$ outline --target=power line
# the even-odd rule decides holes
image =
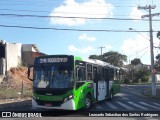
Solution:
[[[73,29],[61,28],[47,27],[41,27],[27,26],[12,25],[4,25],[0,24],[0,27],[11,28],[19,28],[28,29],[32,29],[47,30],[54,30],[69,31],[81,31],[96,32],[134,32],[136,31],[122,30],[118,30],[104,29]],[[148,31],[137,31],[140,32],[150,32]],[[156,32],[158,31],[153,31]]]
[[[149,48],[149,47],[150,46],[146,47],[139,51],[135,54],[128,57],[129,58],[130,58],[143,51]]]
[[[14,12],[12,11],[21,12],[37,12],[50,13],[50,11],[42,11],[40,10],[36,11],[38,10],[33,10],[21,9],[10,9],[6,8],[8,9],[0,9],[0,11],[10,11]]]
[[[76,18],[79,19],[77,18],[82,19],[100,19],[115,20],[136,20],[145,21],[149,21],[145,19],[138,19],[124,18],[110,18],[108,17],[104,18],[100,18],[96,17],[98,18],[94,17],[75,17],[69,16],[71,17],[67,16],[51,16],[37,15],[29,15],[15,14],[0,14],[0,16],[6,16],[21,17],[29,17],[44,18],[67,18],[71,19],[72,17],[72,19]],[[152,20],[155,21],[160,21],[160,20]]]
[[[14,0],[14,3],[10,3],[12,2],[10,1],[5,0],[4,2],[0,4],[1,5],[14,5],[12,6],[18,5],[20,6],[24,5],[22,6],[27,5],[32,5],[47,6],[58,6],[62,5],[65,6],[66,4],[66,3],[62,2],[53,1],[53,0],[52,1],[50,0],[43,2],[44,1],[39,2],[35,1],[37,2],[33,1],[35,2],[31,1],[20,1],[22,0],[18,1],[18,0],[16,1]],[[136,7],[132,2],[130,3],[126,3],[126,2],[122,4],[123,3],[116,3],[106,2],[107,5],[99,5],[103,7],[103,6],[106,7],[106,6],[109,7],[118,7],[122,8],[131,7]],[[93,4],[95,5],[89,4],[84,6],[85,7],[91,7],[100,6],[98,5],[97,5]],[[80,5],[84,3],[85,2],[75,2]],[[75,6],[75,4],[67,4],[68,6]],[[2,1],[4,0],[0,0]]]
[[[19,9],[0,9],[0,11],[10,11],[14,12],[12,11],[17,12],[25,12],[38,13],[49,13],[47,14],[51,13],[51,11],[47,11],[35,10]],[[96,14],[87,13],[83,13],[69,12],[64,12],[60,11],[62,12],[54,12],[57,13],[68,14],[73,15],[77,14],[80,15],[78,14],[85,15],[94,15],[92,16],[97,15],[107,15],[105,14],[100,14],[102,13]],[[113,15],[116,16],[128,16],[128,17],[131,15]],[[135,15],[134,17],[139,17]]]
[[[17,9],[0,9],[0,11],[5,11],[18,12],[24,12],[37,13],[48,13],[48,14],[52,12],[50,11],[44,11],[38,10],[40,11],[36,10],[32,10],[22,9],[15,10]],[[83,13],[69,12],[64,12],[60,11],[62,12],[53,12],[56,13],[64,14],[67,15],[65,14],[72,15],[87,15],[92,16],[96,15],[99,16],[103,15],[103,16],[107,14],[100,14],[102,13],[96,14],[87,13]],[[126,16],[130,17],[130,15],[126,15],[120,14],[122,15],[113,15],[116,16],[124,16],[122,17]],[[136,16],[136,15],[133,17],[138,17],[140,16]],[[143,19],[138,19],[141,20]]]
[[[147,51],[146,50],[144,54],[141,54],[143,55],[139,58],[141,58],[148,52],[148,48]]]
[[[56,3],[56,5],[54,0],[54,2],[50,2],[46,3],[47,2],[43,3],[45,2],[33,2],[23,1],[25,2],[20,1],[16,3],[1,3],[0,5],[5,5],[14,6],[12,5],[16,6],[14,5],[21,6],[30,5],[34,6],[32,5],[47,6],[54,6],[52,7],[57,6],[55,7],[60,6],[67,6],[65,5],[70,6],[75,6],[75,4],[70,4],[60,3]],[[97,4],[98,5],[92,4],[86,4],[82,7],[88,7],[86,8],[91,7],[118,7],[122,8],[131,7],[136,7],[136,6],[129,4],[114,4],[114,5],[110,3],[106,3],[105,5],[99,4],[101,5]],[[77,1],[76,5],[81,5],[84,3],[78,3]]]
[[[59,6],[63,6],[67,5],[64,3],[56,3],[55,5],[55,0],[53,3],[53,1],[46,3],[48,2],[43,3],[45,2],[35,2],[31,1],[33,2],[29,1],[22,1],[24,2],[20,1],[17,1],[17,3],[1,3],[0,5],[11,5],[9,6],[15,5],[19,6],[32,5],[47,6],[54,6],[52,7],[57,6],[55,7]],[[102,7],[104,6],[105,7],[118,7],[122,8],[131,7],[137,7],[135,5],[131,4],[126,4],[112,3],[107,2],[106,4],[108,5],[104,5],[100,4],[102,5],[89,4],[82,7],[88,7],[86,8],[91,7],[97,7],[95,6],[100,7],[98,6]],[[67,4],[68,7],[69,6],[75,6],[75,4]],[[77,1],[77,5],[80,5],[84,3],[78,3]]]

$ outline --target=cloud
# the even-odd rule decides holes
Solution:
[[[131,13],[130,14],[130,18],[135,19],[141,19],[141,17],[143,14],[143,12],[142,11],[137,9],[137,7],[133,7]]]
[[[126,39],[128,40],[124,40],[123,45],[121,47],[122,50],[125,54],[130,55],[136,55],[138,51],[139,51],[147,47],[149,47],[149,40],[144,38],[143,36],[139,35],[135,36],[137,37]],[[148,36],[147,35],[143,35],[146,36],[148,39]]]
[[[111,17],[113,15],[112,11],[114,7],[113,8],[112,4],[108,3],[104,0],[90,0],[87,2],[79,2],[79,3],[74,0],[65,0],[61,5],[53,9],[51,13],[50,12],[50,16],[55,16],[72,17],[83,17],[96,18]],[[64,18],[52,17],[50,20],[51,24],[55,24],[64,25],[72,26],[83,25],[90,21],[89,19],[79,18]]]
[[[96,38],[94,36],[90,36],[84,33],[85,34],[83,34],[79,36],[79,40],[86,40],[91,42],[96,41]]]
[[[106,45],[105,48],[108,52],[109,51],[114,47],[110,45]]]
[[[132,59],[136,58],[140,58],[142,61],[142,63],[149,64],[150,64],[150,44],[149,37],[145,34],[144,33],[142,37],[142,35],[138,35],[132,38],[130,38],[126,40],[124,40],[122,45],[121,48],[122,53],[128,56],[128,59],[132,60]],[[154,46],[158,46],[159,44],[159,40],[157,38],[153,38],[154,40]],[[154,53],[156,53],[156,49],[154,49]],[[146,39],[147,38],[149,39]]]
[[[74,52],[83,53],[84,54],[95,51],[91,46],[89,46],[85,48],[78,48],[73,45],[69,45],[68,47],[69,51]]]

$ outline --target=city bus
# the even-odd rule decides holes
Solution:
[[[33,88],[32,107],[37,108],[55,109],[76,110],[83,108],[88,109],[92,106],[93,103],[107,99],[111,100],[114,95],[119,92],[120,88],[119,79],[119,68],[108,64],[99,60],[84,60],[80,57],[71,55],[49,55],[45,56],[41,56],[36,58],[33,66],[28,66],[28,77],[33,83]]]

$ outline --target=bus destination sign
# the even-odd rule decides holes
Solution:
[[[68,61],[68,58],[64,57],[65,58],[40,58],[40,63],[64,63]]]

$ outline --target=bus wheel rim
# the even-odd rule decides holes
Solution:
[[[86,108],[89,108],[91,103],[90,99],[88,98],[86,98]]]
[[[111,93],[111,99],[113,96],[111,91]]]

